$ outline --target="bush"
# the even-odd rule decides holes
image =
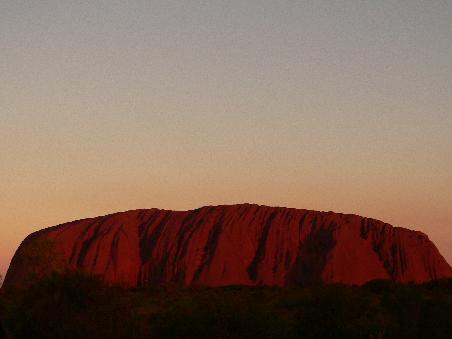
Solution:
[[[274,337],[281,336],[288,327],[287,321],[270,306],[261,300],[252,298],[248,291],[243,290],[238,291],[207,289],[208,290],[187,291],[173,301],[161,312],[150,318],[151,332],[157,337],[187,337],[191,338],[234,337],[248,338],[253,337]]]
[[[129,333],[133,333],[133,317],[129,311],[127,300],[123,298],[124,291],[118,288],[105,286],[99,278],[79,272],[66,271],[62,273],[53,273],[26,289],[10,290],[6,303],[7,312],[5,321],[8,329],[14,338],[125,338],[129,337]]]
[[[15,338],[234,338],[434,338],[448,338],[452,332],[452,279],[421,285],[401,285],[386,281],[375,281],[362,286],[329,285],[308,288],[298,287],[287,288],[234,286],[219,288],[193,288],[185,289],[175,286],[128,290],[124,288],[105,285],[99,278],[80,272],[67,271],[60,273],[54,273],[37,281],[26,289],[2,289],[0,295],[0,321],[10,337]]]

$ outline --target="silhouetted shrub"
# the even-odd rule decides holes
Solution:
[[[420,285],[409,284],[402,285],[387,281],[374,281],[363,286],[327,285],[308,288],[296,287],[289,288],[232,286],[219,288],[193,288],[185,289],[175,286],[157,287],[145,289],[128,289],[106,285],[98,278],[79,272],[66,271],[62,273],[54,273],[36,282],[27,289],[2,289],[0,295],[0,321],[11,338],[226,338],[409,338],[450,338],[452,331],[452,279]]]
[[[5,321],[11,334],[16,338],[127,338],[130,333],[134,334],[133,322],[128,305],[128,300],[123,297],[124,291],[115,287],[108,287],[98,278],[84,273],[67,271],[63,273],[53,273],[24,290],[13,290],[7,301],[7,312]]]
[[[256,300],[242,290],[221,290],[209,289],[207,290],[193,291],[185,293],[175,300],[162,312],[150,318],[151,326],[151,332],[158,337],[188,337],[192,338],[199,337],[205,338],[220,337],[240,337],[244,338],[255,337],[272,337],[281,336],[288,327],[286,320],[262,300]]]
[[[0,320],[0,339],[2,339],[6,338],[6,334],[3,328],[3,325],[1,321],[1,317]]]

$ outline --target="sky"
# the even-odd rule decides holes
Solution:
[[[0,7],[0,274],[4,275],[17,245],[31,232],[63,222],[137,208],[193,209],[201,206],[247,202],[270,205],[358,214],[427,233],[452,264],[452,0],[406,1],[269,1],[265,0],[153,1],[47,1],[1,0]]]

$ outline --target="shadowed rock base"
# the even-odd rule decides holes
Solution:
[[[28,236],[17,250],[5,279],[5,285],[21,284],[31,269],[24,258],[25,249],[38,239],[51,239],[69,266],[102,275],[107,281],[133,287],[141,287],[166,284],[219,286],[226,285],[274,285],[283,286],[341,282],[347,284],[362,284],[373,279],[389,279],[399,282],[423,282],[452,276],[452,269],[424,233],[397,227],[376,220],[353,215],[285,208],[244,204],[228,206],[210,206],[190,211],[170,211],[154,209],[130,211],[67,223],[42,230]]]

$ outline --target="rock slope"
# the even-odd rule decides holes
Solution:
[[[72,267],[99,274],[108,281],[132,287],[140,287],[165,284],[218,286],[225,285],[276,285],[283,286],[341,282],[347,284],[361,284],[374,279],[391,279],[398,282],[423,282],[452,276],[452,269],[426,235],[420,232],[392,226],[380,221],[354,215],[286,208],[243,204],[228,206],[209,206],[189,211],[171,211],[155,209],[130,211],[62,224],[33,233],[25,239],[15,254],[5,280],[5,285],[20,284],[25,278],[30,268],[23,256],[29,246],[38,239],[50,239],[57,245],[66,263]]]

